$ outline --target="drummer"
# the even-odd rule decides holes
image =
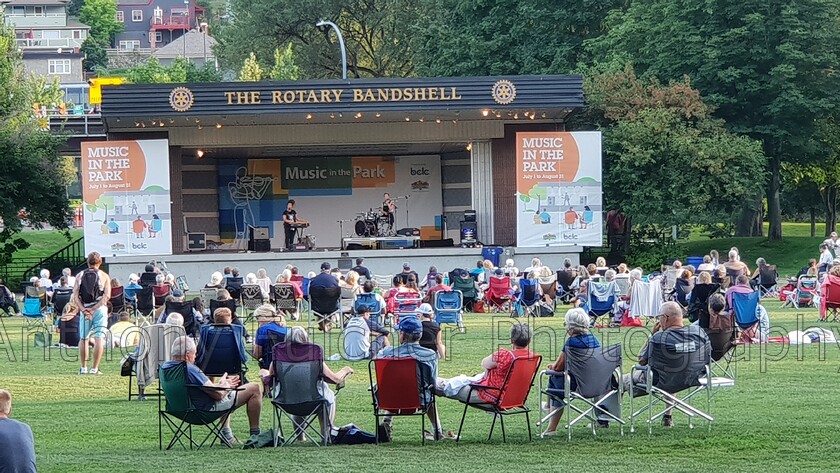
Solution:
[[[382,212],[382,216],[388,223],[389,227],[393,227],[394,223],[394,213],[396,209],[396,206],[389,193],[386,191],[383,195]]]

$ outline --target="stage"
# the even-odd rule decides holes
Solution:
[[[406,261],[422,277],[427,273],[430,266],[436,266],[439,271],[448,271],[455,268],[471,269],[482,256],[482,248],[449,247],[445,248],[414,248],[383,250],[327,250],[268,252],[261,253],[255,252],[210,251],[160,257],[119,256],[106,258],[108,273],[126,283],[129,273],[141,273],[144,265],[154,259],[165,261],[169,270],[176,275],[186,275],[191,291],[195,292],[206,284],[214,271],[221,271],[225,266],[238,267],[242,277],[263,267],[273,281],[288,263],[297,266],[304,277],[310,271],[318,272],[322,262],[328,262],[334,266],[348,269],[355,265],[355,259],[361,257],[365,259],[364,265],[375,275],[392,275],[402,271],[402,266]],[[532,257],[539,257],[542,263],[554,269],[561,267],[565,258],[569,258],[577,266],[582,246],[527,248],[507,247],[500,259],[503,265],[505,259],[512,258],[520,270],[530,266]]]

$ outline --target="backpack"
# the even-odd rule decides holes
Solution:
[[[79,297],[85,306],[92,305],[101,300],[104,293],[99,284],[99,270],[94,268],[88,268],[82,273],[79,285]]]
[[[331,439],[331,443],[335,445],[348,445],[371,444],[376,443],[376,435],[361,430],[354,424],[348,424],[338,429],[337,433]]]

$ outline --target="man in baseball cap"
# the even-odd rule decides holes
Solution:
[[[410,357],[416,359],[419,367],[418,374],[418,384],[421,386],[436,385],[438,356],[434,351],[421,347],[419,343],[423,333],[423,327],[419,319],[410,316],[401,318],[398,328],[400,345],[386,347],[378,354],[377,358],[401,358]],[[435,429],[434,434],[426,433],[427,437],[435,439],[449,438],[453,436],[448,433],[445,435],[440,424],[435,406],[431,404],[427,414]],[[391,429],[392,417],[386,416],[383,421],[383,426],[388,440],[391,436]],[[424,405],[432,402],[432,394],[427,390],[422,390],[421,395]]]
[[[312,278],[310,282],[310,295],[315,288],[316,292],[323,292],[324,289],[333,289],[334,292],[339,287],[338,280],[330,272],[331,266],[329,262],[323,262],[320,267],[321,271],[318,275]],[[328,331],[331,329],[331,317],[319,320],[318,325],[319,330]],[[338,301],[336,298],[336,306],[334,310],[330,308],[332,312],[338,311]]]

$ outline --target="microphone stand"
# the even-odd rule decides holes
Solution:
[[[405,224],[405,228],[410,228],[408,227],[409,223],[409,201],[410,195],[406,195],[404,196],[403,196],[405,200],[406,220]]]

